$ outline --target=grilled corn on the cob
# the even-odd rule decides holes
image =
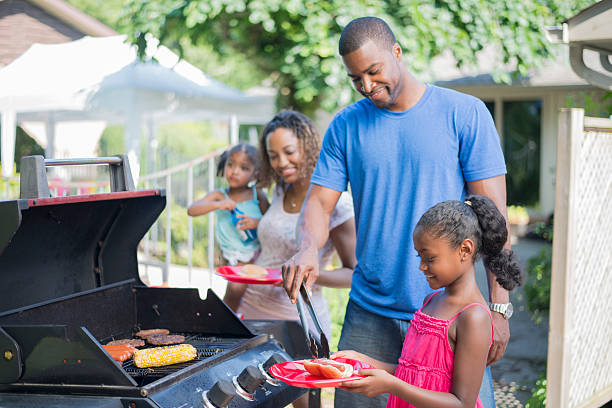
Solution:
[[[197,351],[191,344],[182,344],[179,345],[160,347],[139,350],[135,352],[133,359],[135,365],[140,368],[157,367],[190,361],[194,359],[197,355]]]

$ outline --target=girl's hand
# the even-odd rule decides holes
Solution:
[[[343,350],[336,352],[332,353],[330,357],[331,359],[342,358],[346,358],[363,362],[368,364],[372,366],[372,367],[376,367],[375,360],[366,355],[353,350]]]
[[[232,210],[236,208],[236,202],[230,199],[224,199],[226,200],[219,201],[218,204],[218,209],[231,211]]]
[[[237,229],[242,230],[252,229],[256,229],[259,223],[260,219],[248,217],[248,216],[244,214],[240,214],[236,216],[241,220],[237,222]]]
[[[368,397],[374,397],[391,391],[396,377],[381,369],[361,369],[357,374],[366,377],[361,380],[347,381],[342,384],[341,388],[348,391],[362,394]]]

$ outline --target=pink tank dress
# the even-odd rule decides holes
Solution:
[[[433,294],[427,299],[422,308],[416,312],[407,332],[396,371],[395,376],[408,383],[429,390],[445,392],[451,392],[454,361],[454,354],[448,341],[448,330],[451,324],[464,310],[475,305],[485,308],[491,317],[490,310],[480,303],[473,303],[463,307],[451,320],[441,320],[422,313],[422,310],[439,291]],[[408,408],[413,406],[394,395],[390,395],[386,408]],[[476,404],[476,408],[482,408],[483,406],[479,398]]]

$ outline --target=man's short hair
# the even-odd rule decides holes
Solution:
[[[381,47],[391,50],[396,42],[395,36],[385,21],[376,17],[361,17],[351,21],[342,31],[339,42],[339,52],[342,57],[362,47],[366,42],[371,40]]]

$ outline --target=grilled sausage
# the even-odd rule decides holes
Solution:
[[[127,345],[106,345],[102,346],[113,359],[120,362],[123,362],[131,358],[136,350],[134,347]]]

